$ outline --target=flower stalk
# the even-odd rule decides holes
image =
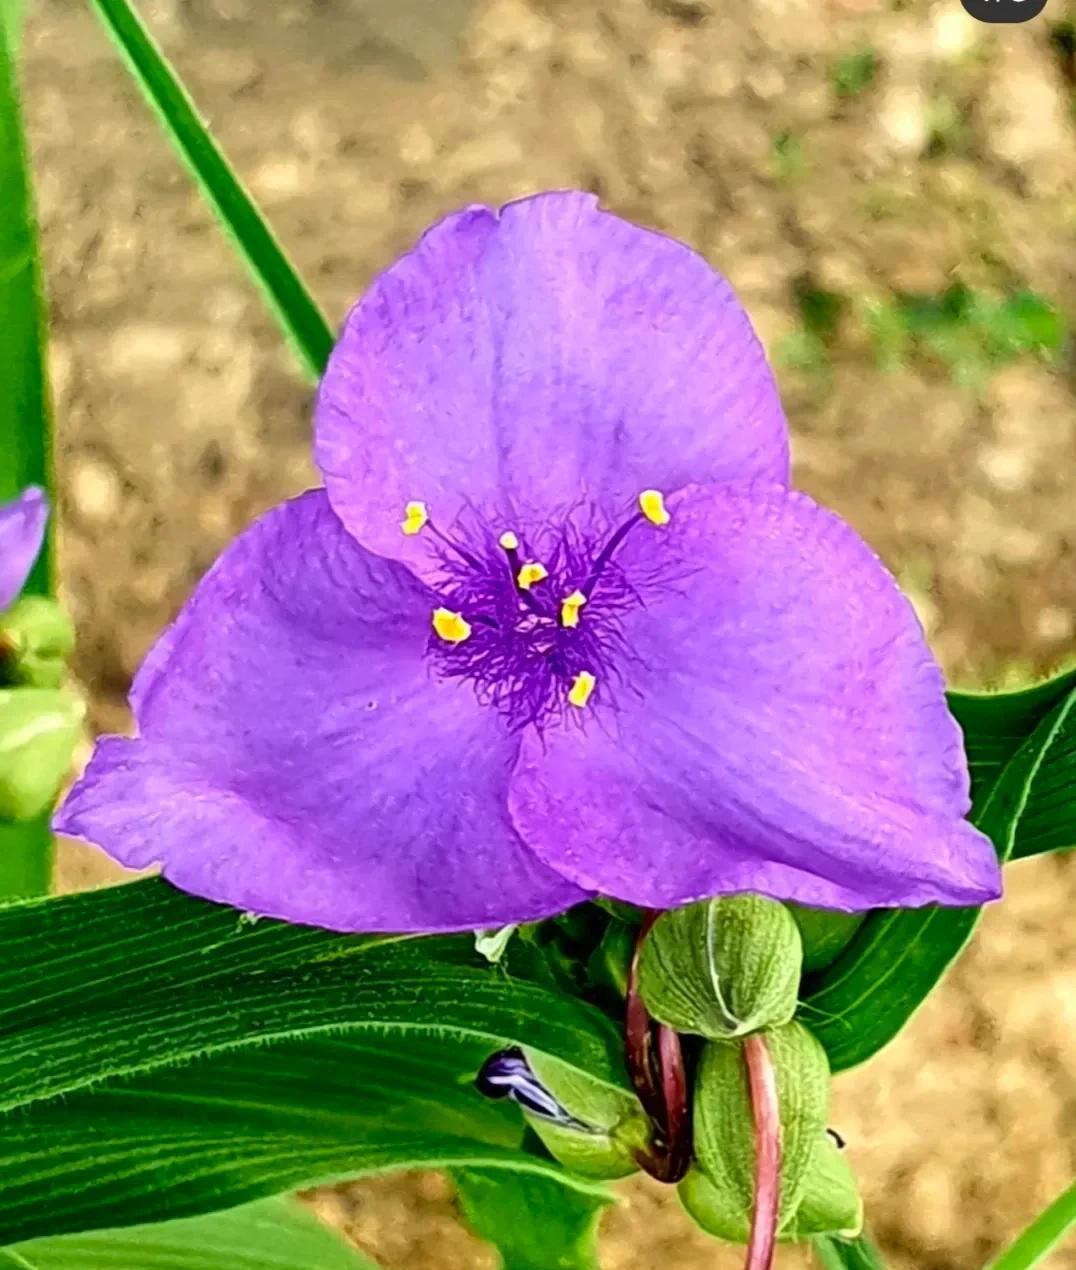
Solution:
[[[780,1112],[775,1068],[763,1033],[755,1033],[744,1041],[743,1056],[747,1072],[754,1127],[755,1149],[755,1174],[754,1201],[745,1270],[770,1270],[773,1260],[779,1214],[781,1161]]]
[[[639,932],[629,971],[626,999],[625,1032],[626,1059],[633,1084],[653,1127],[649,1147],[636,1155],[639,1165],[655,1179],[670,1184],[678,1183],[689,1169],[691,1154],[691,1140],[687,1085],[680,1038],[675,1030],[653,1020],[638,990],[638,967],[642,946],[657,916],[654,911],[645,916]]]

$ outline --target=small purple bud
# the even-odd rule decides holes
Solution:
[[[588,1133],[589,1127],[571,1115],[536,1077],[521,1050],[514,1048],[495,1053],[484,1064],[474,1082],[480,1093],[492,1099],[509,1098],[528,1112],[550,1122]]]

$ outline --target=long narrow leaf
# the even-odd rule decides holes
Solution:
[[[327,320],[282,249],[265,218],[221,151],[182,83],[128,0],[91,0],[119,48],[130,70],[243,256],[250,271],[264,291],[278,319],[312,378],[320,377],[334,340]]]
[[[50,486],[51,424],[45,365],[45,331],[38,246],[13,51],[16,9],[4,0],[5,9],[0,26],[0,502],[8,500],[29,484]],[[52,863],[52,840],[46,817],[20,825],[0,825],[0,899],[39,894],[49,889]],[[33,570],[26,590],[45,595],[51,590],[51,535]]]
[[[374,1270],[373,1265],[293,1199],[278,1198],[198,1218],[71,1236],[47,1237],[0,1250],[0,1270],[148,1270],[293,1270]]]
[[[996,1260],[990,1263],[988,1270],[1027,1270],[1042,1263],[1043,1259],[1076,1227],[1076,1182],[1074,1182],[1045,1210],[1034,1221]]]

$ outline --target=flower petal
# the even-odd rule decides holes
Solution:
[[[538,862],[523,846],[506,813],[506,786],[518,744],[466,686],[431,680],[425,658],[433,598],[403,566],[370,555],[347,534],[319,490],[273,510],[236,541],[215,565],[141,670],[132,698],[140,731],[138,739],[106,738],[58,815],[58,830],[96,843],[124,865],[141,868],[160,861],[166,877],[184,890],[266,915],[343,930],[418,931],[465,929],[534,919],[568,907],[586,896]]]
[[[48,504],[45,492],[36,486],[25,489],[16,499],[0,506],[0,611],[4,610],[17,598],[25,583],[43,544],[48,516]]]
[[[566,192],[537,195],[495,211],[478,205],[445,218],[376,282],[351,313],[322,383],[316,412],[316,453],[333,507],[360,542],[383,555],[422,563],[423,544],[399,531],[407,501],[422,500],[443,529],[468,505],[505,516],[548,515],[584,497],[615,515],[647,487],[670,492],[689,482],[765,479],[788,483],[787,428],[772,375],[747,317],[727,282],[689,247],[601,211],[592,195]]]
[[[605,703],[597,692],[584,722],[524,742],[509,802],[523,837],[549,865],[582,886],[638,904],[663,908],[722,893],[752,891],[829,908],[980,903],[999,894],[999,868],[990,841],[962,819],[968,808],[968,780],[959,731],[945,704],[942,681],[910,606],[877,558],[847,525],[802,495],[755,487],[687,490],[671,502],[672,522],[663,530],[641,525],[628,536],[618,560],[628,577],[652,578],[663,569],[669,584],[649,590],[622,630],[631,655],[621,685],[608,684]]]

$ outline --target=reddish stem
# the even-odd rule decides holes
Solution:
[[[637,990],[638,961],[643,941],[658,914],[651,912],[644,917],[629,970],[626,999],[625,1038],[627,1065],[640,1101],[654,1127],[650,1149],[638,1155],[638,1162],[653,1178],[668,1183],[679,1182],[689,1167],[691,1149],[687,1085],[679,1036],[673,1029],[654,1023]]]
[[[775,1071],[769,1050],[762,1034],[755,1033],[745,1040],[743,1053],[747,1071],[755,1133],[755,1172],[754,1205],[745,1270],[770,1270],[773,1261],[779,1210],[781,1149],[780,1142],[780,1115]]]

